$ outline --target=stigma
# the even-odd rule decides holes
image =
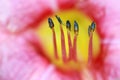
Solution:
[[[70,68],[69,69],[74,67],[72,67],[73,66],[78,66],[73,69],[76,70],[80,69],[80,67],[83,67],[85,65],[91,65],[91,64],[93,60],[93,49],[92,51],[93,47],[92,42],[93,38],[92,40],[93,36],[93,32],[95,31],[95,22],[93,22],[89,25],[88,29],[89,30],[85,32],[88,32],[89,37],[88,52],[88,60],[87,62],[89,63],[85,64],[83,64],[85,63],[79,60],[78,59],[77,54],[80,54],[77,51],[78,47],[77,49],[77,45],[81,45],[76,43],[78,42],[77,41],[79,33],[80,33],[79,28],[80,28],[77,21],[75,20],[74,20],[73,24],[74,22],[73,27],[70,21],[68,20],[66,20],[65,24],[60,17],[56,15],[55,17],[59,24],[59,26],[55,26],[53,21],[52,18],[48,18],[48,21],[49,27],[52,31],[52,35],[53,35],[52,37],[54,49],[54,57],[56,61],[55,62],[59,61],[61,59],[58,53],[59,53],[57,49],[58,46],[57,45],[56,31],[55,31],[54,27],[59,27],[60,33],[61,49],[62,61],[65,67],[66,66]],[[63,28],[65,25],[67,30],[67,31],[66,35],[67,33],[67,41],[68,39],[67,43],[68,42],[66,46],[65,42],[66,41],[65,38],[65,34]],[[71,31],[74,31],[74,36],[72,39],[71,36]],[[68,47],[68,51],[67,51],[66,47],[67,45]],[[73,65],[71,66],[70,63],[71,64]],[[68,57],[67,55],[68,53]]]

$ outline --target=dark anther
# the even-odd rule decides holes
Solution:
[[[92,26],[89,26],[88,29],[88,34],[90,37],[91,27]]]
[[[62,19],[61,21],[60,17],[58,17],[57,15],[55,16],[60,24],[62,24]]]
[[[66,23],[66,28],[69,30],[71,30],[71,24],[69,20],[67,20]]]
[[[95,24],[96,23],[92,22],[91,27],[91,28],[94,32],[95,28]]]
[[[75,20],[74,22],[74,32],[79,32],[79,27],[77,22]]]
[[[95,23],[93,21],[90,26],[88,28],[88,34],[90,37],[90,32],[95,30]]]
[[[49,27],[52,28],[54,27],[54,24],[51,18],[48,18]]]

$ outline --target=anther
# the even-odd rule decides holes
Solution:
[[[88,34],[90,37],[91,27],[92,26],[89,26],[88,29]]]
[[[90,26],[88,28],[88,35],[90,36],[91,31],[93,31],[94,33],[95,27],[95,23],[93,21]]]
[[[77,22],[75,20],[74,23],[74,32],[77,33],[79,32],[79,27]]]
[[[71,31],[71,24],[69,20],[67,20],[66,23],[66,28]]]
[[[48,23],[50,28],[53,28],[54,26],[54,24],[51,18],[48,18]]]
[[[91,28],[94,32],[95,28],[95,24],[96,23],[92,22],[91,27]]]
[[[58,17],[57,15],[55,16],[60,24],[62,24],[62,19],[61,21],[60,17]]]

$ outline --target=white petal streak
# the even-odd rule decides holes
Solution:
[[[43,74],[40,80],[48,80],[48,79],[53,72],[54,72],[55,68],[55,66],[53,65],[52,65],[48,66],[48,68],[46,70]]]
[[[111,39],[107,38],[108,39],[105,39],[101,42],[104,44],[110,44],[110,47],[108,48],[113,49],[120,49],[120,38],[115,38]]]

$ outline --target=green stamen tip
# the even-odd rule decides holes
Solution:
[[[69,30],[71,30],[71,24],[69,20],[67,20],[66,23],[66,28]]]
[[[95,30],[95,25],[96,27],[95,22],[92,22],[90,26],[88,28],[88,34],[90,37],[90,32]]]
[[[75,34],[77,32],[79,32],[79,27],[77,22],[75,20],[74,22],[74,30]]]
[[[91,24],[91,28],[94,32],[95,28],[95,23],[93,21]]]
[[[58,17],[57,15],[55,16],[60,24],[62,24],[62,19],[61,21],[60,17]]]

